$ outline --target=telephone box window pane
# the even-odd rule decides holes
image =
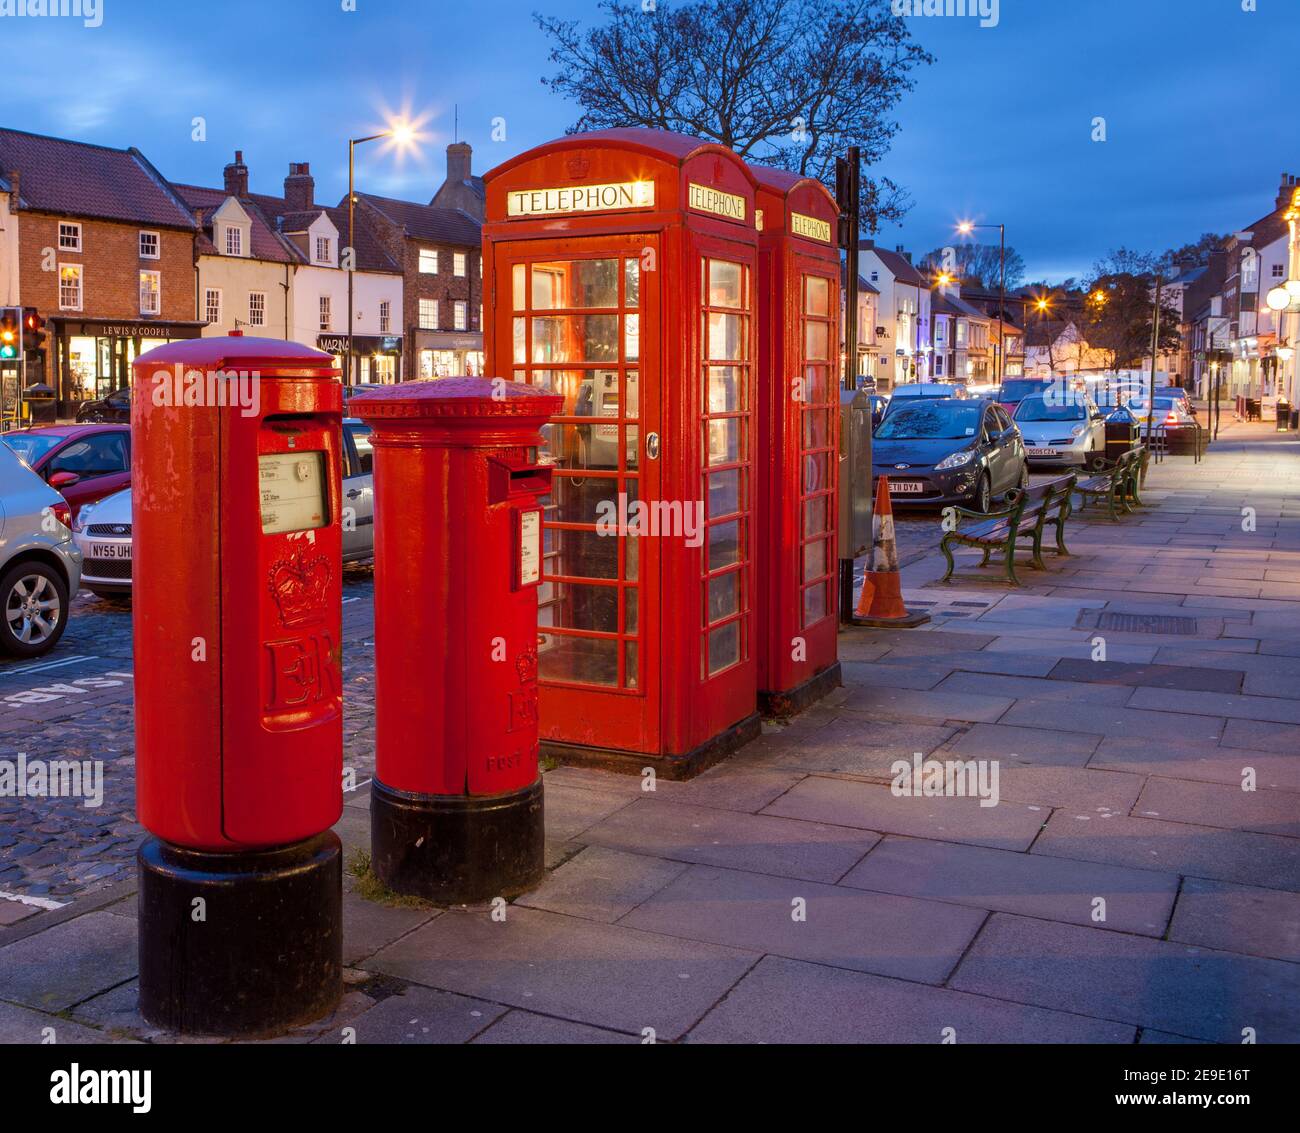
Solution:
[[[719,420],[706,421],[708,464],[714,465],[738,462],[740,458],[740,420],[735,418],[727,418]]]
[[[552,422],[548,434],[547,453],[555,466],[562,469],[612,471],[618,469],[617,425],[557,425]]]
[[[625,285],[624,306],[634,308],[639,306],[640,265],[636,259],[629,259],[624,262],[625,276]]]
[[[710,517],[720,517],[740,511],[740,471],[735,469],[709,473],[708,513]]]
[[[804,401],[811,404],[825,404],[828,400],[828,367],[824,365],[811,365],[806,367],[805,376]]]
[[[822,619],[827,614],[826,599],[826,583],[818,583],[805,589],[803,597],[803,626],[808,626]]]
[[[524,318],[515,317],[512,321],[513,347],[513,363],[518,364],[523,364],[527,362],[526,342],[526,322]]]
[[[827,410],[821,409],[805,409],[803,413],[803,443],[805,448],[815,448],[824,447],[829,444],[829,414]]]
[[[512,268],[512,294],[513,310],[518,312],[526,309],[526,264],[515,264]]]
[[[625,658],[625,670],[624,683],[625,687],[632,688],[638,687],[638,647],[635,641],[624,642]]]
[[[708,622],[711,624],[739,611],[740,596],[739,591],[740,571],[735,571],[710,579],[707,584],[707,596]]]
[[[803,534],[807,536],[824,533],[827,529],[828,505],[829,497],[823,495],[804,501],[803,508]]]
[[[708,336],[707,353],[708,359],[723,361],[742,359],[742,333],[743,321],[741,316],[719,312],[708,312]]]
[[[733,366],[708,366],[707,412],[712,414],[736,412],[746,408],[740,403],[744,388],[741,368]]]
[[[805,322],[805,355],[808,359],[817,360],[824,360],[828,359],[829,339],[829,327],[827,323],[815,321]]]
[[[810,315],[823,316],[829,316],[829,280],[824,277],[809,275],[804,277],[806,286],[805,295],[805,313]]]
[[[593,530],[557,530],[557,548],[553,566],[548,567],[551,575],[604,579],[617,579],[618,553],[619,538],[608,535],[603,535]]]
[[[635,634],[638,630],[638,590],[633,587],[623,589],[625,612],[625,621],[624,632],[628,634]]]
[[[741,264],[717,260],[710,260],[708,266],[708,306],[739,308],[744,307],[743,269]]]
[[[828,465],[827,461],[828,453],[804,456],[803,491],[809,493],[823,489],[830,486],[827,473]]]
[[[552,482],[551,509],[546,518],[553,523],[575,523],[596,524],[605,517],[616,524],[619,487],[617,478],[577,477],[555,475]],[[629,493],[629,505],[635,497],[635,482]],[[612,532],[604,537],[611,540],[616,535]]]
[[[639,323],[639,315],[635,314],[624,315],[624,349],[626,361],[639,361],[640,328]]]
[[[708,653],[709,675],[714,674],[738,662],[740,641],[739,632],[739,622],[737,621],[711,631],[708,635]]]
[[[603,639],[585,638],[559,634],[544,634],[539,649],[539,675],[542,680],[575,682],[617,687],[617,650],[619,639]]]
[[[622,541],[625,549],[624,577],[627,581],[638,582],[639,574],[639,538],[635,536],[625,536]]]
[[[740,562],[740,520],[735,520],[708,527],[708,569],[712,571]]]
[[[627,370],[625,374],[625,397],[624,416],[631,418],[639,417],[639,370]]]
[[[805,544],[803,556],[804,576],[805,581],[821,577],[826,574],[827,558],[826,553],[827,545],[825,540],[820,539]]]
[[[569,583],[556,583],[555,600],[550,605],[553,617],[552,626],[608,633],[617,633],[618,602],[619,588],[611,586],[581,585]]]
[[[638,466],[639,452],[639,428],[635,426],[626,426],[625,431],[625,448],[626,456],[625,469],[630,470],[636,470]]]
[[[533,264],[532,306],[533,310],[604,308],[616,308],[618,304],[618,261],[614,259],[564,261]]]
[[[532,319],[532,362],[537,363],[576,362],[586,361],[601,362],[618,362],[618,315],[572,315],[539,317]]]
[[[587,370],[538,370],[533,371],[534,383],[558,394],[564,399],[558,417],[601,417],[617,419],[619,415],[619,373],[613,369]]]

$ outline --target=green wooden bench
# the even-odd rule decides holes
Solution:
[[[1045,529],[1050,526],[1055,528],[1055,552],[1068,557],[1070,553],[1064,542],[1064,525],[1072,509],[1071,501],[1077,477],[1072,474],[1026,489],[1017,489],[1010,495],[1008,506],[1000,511],[981,513],[958,507],[950,509],[958,518],[978,521],[966,527],[957,527],[943,535],[940,548],[947,561],[947,570],[941,581],[948,582],[956,566],[951,546],[957,544],[977,547],[984,552],[979,567],[987,566],[992,553],[1001,549],[1007,579],[1013,587],[1021,585],[1016,575],[1014,557],[1017,543],[1025,538],[1032,541],[1031,565],[1037,569],[1046,569],[1042,557],[1042,542]]]
[[[1092,505],[1105,506],[1110,519],[1117,523],[1121,513],[1130,515],[1137,507],[1144,506],[1139,493],[1140,486],[1150,451],[1142,444],[1123,452],[1112,467],[1075,485],[1074,490],[1080,497],[1079,512]]]

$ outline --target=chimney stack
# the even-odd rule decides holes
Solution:
[[[897,254],[901,255],[909,265],[912,264],[912,254],[904,249],[903,245],[897,245],[896,250]]]
[[[242,151],[236,149],[233,163],[227,164],[224,168],[224,187],[227,194],[240,198],[246,198],[248,194],[248,186],[249,170],[243,159]]]
[[[1279,211],[1289,208],[1297,187],[1300,183],[1300,177],[1283,172],[1281,176],[1281,181],[1278,195],[1276,199],[1276,206]]]
[[[455,142],[448,145],[446,153],[447,173],[447,182],[454,184],[458,184],[469,181],[471,177],[471,160],[472,150],[470,144],[463,142]]]
[[[21,187],[20,185],[21,175],[19,170],[13,169],[8,172],[7,177],[10,186],[11,202],[11,209],[16,209],[19,205],[21,193]]]
[[[314,180],[310,174],[309,162],[300,163],[290,163],[289,173],[284,182],[284,197],[289,211],[294,212],[310,211],[314,206]]]

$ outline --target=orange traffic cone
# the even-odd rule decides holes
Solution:
[[[853,622],[859,625],[878,627],[911,627],[930,621],[929,613],[910,613],[903,604],[892,509],[887,478],[879,476],[873,520],[873,537],[870,568],[865,574],[862,590]]]

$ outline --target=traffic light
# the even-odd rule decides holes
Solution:
[[[43,350],[46,338],[45,321],[39,314],[36,308],[28,307],[23,309],[22,335],[20,340],[25,354],[38,353]]]
[[[0,315],[0,360],[9,360],[17,358],[21,341],[21,312],[16,308],[4,308]]]

